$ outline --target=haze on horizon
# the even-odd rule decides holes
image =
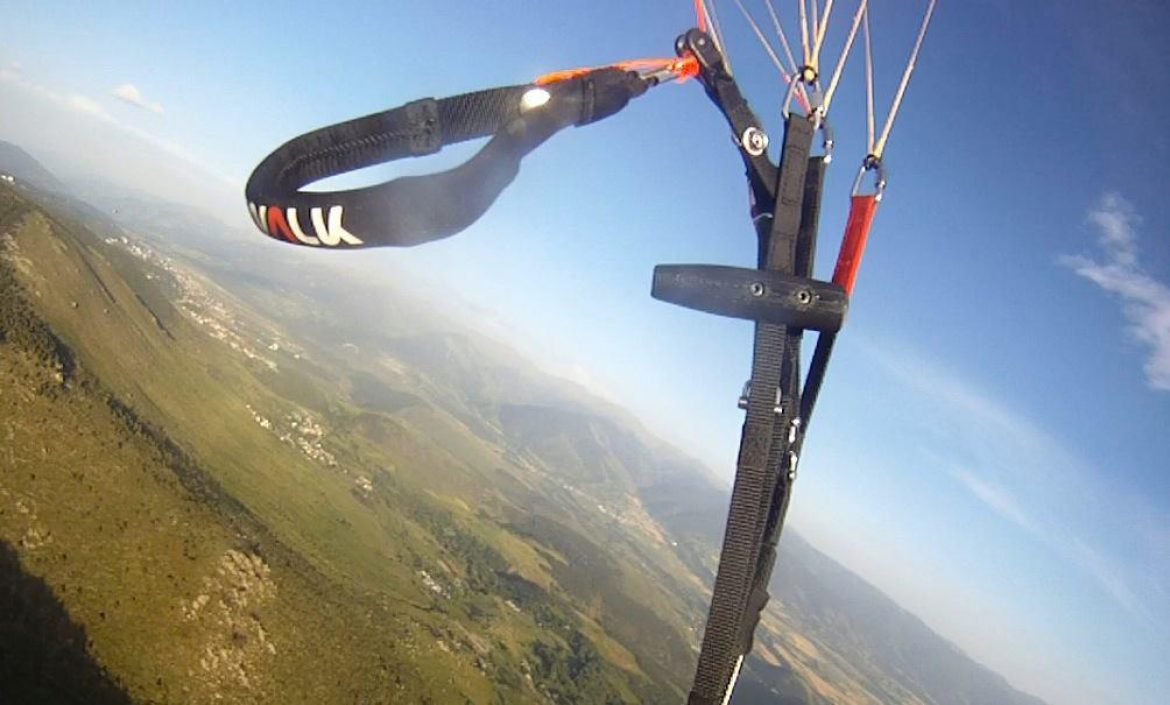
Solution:
[[[1164,432],[1170,415],[1170,211],[1157,186],[1170,146],[1157,126],[1170,117],[1170,88],[1152,74],[1170,58],[1166,9],[1084,2],[1044,9],[1006,3],[942,4],[890,151],[893,181],[806,452],[790,518],[805,536],[1017,686],[1055,703],[1161,703],[1170,691],[1161,660],[1170,650],[1170,441]],[[379,11],[360,24],[323,29],[330,55],[298,56],[256,40],[258,25],[270,36],[297,32],[316,12],[310,3],[283,11],[182,8],[177,22],[66,3],[0,10],[18,30],[0,51],[0,139],[20,145],[68,180],[89,173],[160,198],[199,207],[251,238],[241,188],[250,167],[280,141],[310,128],[421,98],[522,81],[547,69],[667,51],[675,33],[690,23],[690,2],[664,11],[626,10],[622,22],[598,23],[592,12],[569,3],[501,23],[473,4]],[[610,122],[561,134],[532,156],[495,208],[467,233],[421,249],[326,255],[364,272],[380,272],[491,336],[509,341],[537,364],[631,410],[654,431],[729,478],[742,419],[734,403],[748,367],[750,326],[664,307],[647,296],[651,266],[668,260],[745,264],[752,257],[742,178],[721,124],[696,85],[662,88]],[[827,253],[843,224],[845,200],[859,138],[860,62],[850,65],[837,123],[842,135],[821,225]],[[729,4],[724,13],[739,73],[756,107],[776,91],[766,60]],[[874,21],[894,29],[876,36],[887,95],[914,20],[890,7]],[[1123,149],[1099,135],[1141,134],[1143,150]]]

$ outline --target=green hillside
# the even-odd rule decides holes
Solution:
[[[651,680],[636,659],[556,584],[550,550],[528,535],[530,518],[478,477],[499,471],[469,462],[491,458],[491,451],[423,409],[398,419],[323,395],[330,379],[316,376],[307,352],[270,359],[259,354],[263,321],[231,319],[196,283],[115,243],[100,242],[78,227],[53,218],[7,188],[0,196],[4,238],[0,426],[7,433],[5,471],[0,477],[0,539],[13,548],[23,573],[43,579],[87,637],[87,653],[134,701],[339,702],[542,702],[547,691],[565,702],[649,701],[672,688]],[[601,549],[567,529],[556,540],[584,555]],[[448,444],[423,443],[411,425],[448,434]],[[651,662],[657,678],[676,675],[666,666]]]
[[[375,277],[256,238],[237,238],[188,210],[122,197],[99,208],[20,185],[0,188],[0,574],[9,609],[0,604],[0,702],[13,702],[540,703],[681,703],[692,674],[728,495],[699,464],[654,439],[625,412],[537,371],[506,346],[481,338]],[[743,704],[1012,702],[1014,691],[849,574],[806,547],[785,550],[770,606],[733,702]],[[938,665],[946,678],[921,673]]]

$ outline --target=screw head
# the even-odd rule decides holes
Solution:
[[[806,289],[802,289],[804,290],[799,290],[796,294],[796,298],[799,303],[803,305],[806,305],[810,303],[812,299],[812,295],[810,291]]]
[[[551,95],[547,90],[540,88],[534,88],[525,92],[521,97],[521,111],[526,112],[533,109],[541,107],[548,103],[551,99]]]
[[[754,297],[760,297],[764,295],[765,291],[765,287],[763,283],[759,282],[754,282],[749,285],[749,293]]]
[[[766,133],[754,126],[746,128],[743,133],[740,141],[743,148],[752,156],[758,156],[764,153],[769,143],[769,139]]]

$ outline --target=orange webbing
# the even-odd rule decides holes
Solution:
[[[702,0],[694,0],[695,12],[696,10],[697,28],[701,31],[708,32],[708,20],[706,10]]]
[[[624,61],[600,67],[583,67],[552,72],[536,78],[533,84],[541,86],[579,77],[602,68],[617,68],[623,70],[637,72],[641,74],[662,71],[669,71],[676,80],[682,81],[697,75],[699,70],[698,61],[691,54],[683,57],[639,59]]]
[[[582,67],[551,72],[538,77],[532,82],[536,85],[541,86],[571,79],[581,76],[596,70],[596,67]]]
[[[875,194],[855,195],[851,197],[851,206],[843,240],[833,276],[832,281],[844,288],[847,294],[852,294],[872,223],[876,212],[878,201]]]

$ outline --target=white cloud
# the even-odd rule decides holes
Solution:
[[[207,167],[202,160],[181,144],[156,134],[160,124],[150,131],[117,118],[101,106],[110,102],[102,96],[96,96],[100,101],[45,85],[28,74],[20,75],[0,73],[0,103],[3,107],[0,128],[3,138],[31,151],[64,155],[79,172],[97,172],[116,182],[176,202],[195,205],[211,213],[215,219],[242,226],[245,220],[238,205],[243,186],[238,179],[226,177]]]
[[[1170,287],[1151,276],[1138,262],[1137,237],[1141,220],[1129,203],[1118,194],[1106,194],[1089,213],[1088,219],[1099,231],[1098,241],[1103,257],[1099,259],[1082,256],[1062,256],[1060,262],[1105,291],[1119,297],[1130,334],[1150,350],[1143,369],[1152,389],[1170,391]]]
[[[21,76],[23,69],[23,65],[17,61],[10,61],[5,65],[0,67],[0,81],[15,81]]]
[[[1029,531],[1035,533],[1035,522],[1022,509],[1017,499],[1004,488],[965,470],[953,469],[948,474],[966,488],[975,497],[1001,516]]]
[[[101,105],[94,100],[84,95],[76,94],[67,99],[66,103],[71,109],[106,119],[109,117]]]
[[[963,470],[953,469],[947,473],[959,483],[979,501],[996,513],[1019,527],[1072,562],[1096,581],[1099,586],[1121,606],[1133,615],[1149,620],[1152,616],[1130,584],[1131,580],[1116,563],[1086,541],[1061,531],[1057,527],[1041,523],[1025,510],[1015,495],[998,483]]]
[[[127,103],[160,115],[164,113],[164,107],[159,103],[148,100],[144,97],[139,89],[131,83],[126,83],[119,86],[112,91],[112,95]]]
[[[1074,560],[1094,577],[1115,600],[1131,613],[1147,620],[1151,618],[1151,613],[1132,588],[1129,579],[1118,569],[1116,565],[1099,551],[1084,541],[1075,539],[1067,544],[1067,549]]]
[[[939,442],[922,450],[930,465],[945,473],[973,498],[1094,580],[1101,590],[1126,611],[1150,625],[1152,608],[1167,589],[1167,576],[1159,561],[1170,544],[1170,517],[1146,499],[1119,486],[1100,483],[1103,470],[1092,467],[1076,454],[1075,449],[1026,415],[999,400],[989,392],[909,348],[870,341],[865,348],[874,360],[900,381],[938,432]],[[1128,556],[1105,552],[1103,546],[1124,546]],[[1103,239],[1124,231],[1114,227]]]
[[[0,69],[0,80],[25,91],[29,92],[54,105],[95,118],[120,131],[136,139],[200,169],[221,183],[237,191],[241,186],[237,181],[216,173],[203,164],[201,160],[177,143],[159,137],[145,130],[117,119],[104,109],[96,100],[80,94],[66,96],[46,86],[31,80],[18,72],[6,72]],[[132,85],[126,84],[113,91],[116,96],[121,89],[130,88],[140,98],[142,97]],[[155,104],[148,104],[144,108],[154,110],[149,105],[156,105],[161,113],[162,107]],[[118,95],[122,100],[128,100],[124,95]]]
[[[7,83],[34,94],[42,99],[74,112],[85,114],[102,120],[111,124],[118,124],[96,100],[81,94],[64,95],[25,77],[20,69],[19,63],[13,63],[8,68],[0,69],[0,81]],[[11,68],[15,64],[15,69]]]

